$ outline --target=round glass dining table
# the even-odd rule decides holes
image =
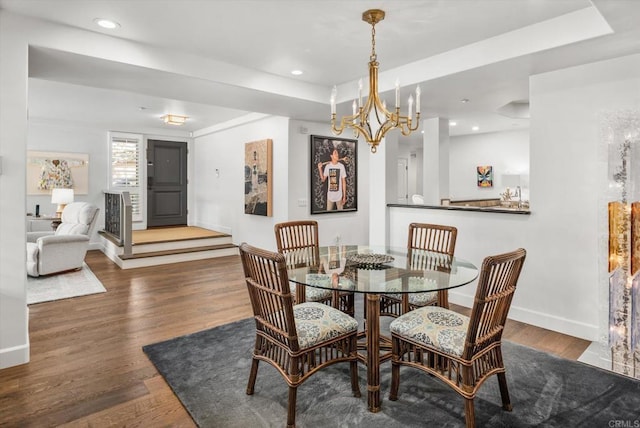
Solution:
[[[413,249],[409,257],[407,248],[384,247],[353,245],[319,247],[319,253],[309,257],[299,257],[294,254],[287,255],[288,276],[290,281],[300,285],[346,292],[361,293],[365,295],[365,328],[362,334],[365,338],[365,353],[358,356],[367,367],[368,405],[370,411],[378,412],[381,406],[380,391],[380,363],[391,358],[391,352],[381,353],[381,343],[388,351],[390,342],[389,338],[382,337],[380,331],[380,294],[400,295],[410,293],[422,293],[453,289],[470,283],[478,277],[478,268],[471,263],[460,258],[433,252]]]

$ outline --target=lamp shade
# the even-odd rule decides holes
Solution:
[[[53,188],[51,195],[51,203],[56,204],[68,204],[74,201],[74,193],[73,189],[61,188]]]

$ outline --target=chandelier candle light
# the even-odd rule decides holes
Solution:
[[[331,94],[331,122],[333,134],[340,135],[346,127],[353,128],[356,138],[362,134],[371,148],[371,152],[376,153],[377,147],[388,131],[396,128],[400,129],[402,135],[408,136],[418,128],[420,116],[420,99],[421,91],[419,86],[416,87],[415,99],[416,109],[415,123],[411,119],[414,101],[413,94],[408,97],[408,116],[400,116],[400,86],[397,80],[395,86],[395,109],[391,112],[387,110],[385,102],[380,100],[378,93],[378,65],[375,49],[375,25],[385,18],[385,12],[378,9],[372,9],[363,12],[362,19],[372,26],[372,47],[369,65],[369,94],[366,102],[363,106],[362,96],[363,82],[359,80],[358,101],[354,100],[352,105],[353,115],[341,117],[340,126],[336,126],[336,107],[337,89],[335,85]],[[370,120],[373,115],[379,126],[375,131],[371,128]]]

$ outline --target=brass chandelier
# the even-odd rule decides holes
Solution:
[[[336,107],[337,89],[334,85],[331,95],[331,122],[333,134],[340,135],[346,127],[353,128],[356,137],[363,136],[371,147],[371,152],[376,153],[377,147],[388,131],[395,129],[400,129],[402,135],[408,136],[419,127],[420,111],[420,87],[416,86],[416,111],[415,122],[411,119],[414,100],[411,94],[408,100],[408,115],[404,116],[400,115],[400,89],[398,80],[395,86],[395,109],[391,111],[387,110],[385,102],[380,100],[378,93],[378,65],[375,49],[375,25],[385,18],[385,12],[378,9],[372,9],[363,12],[362,19],[372,26],[372,47],[369,65],[369,93],[365,105],[362,101],[362,80],[359,81],[358,101],[354,100],[352,105],[353,115],[341,117],[340,126],[336,126]],[[378,128],[374,130],[370,122],[373,115],[378,124]]]

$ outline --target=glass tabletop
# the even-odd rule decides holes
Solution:
[[[412,250],[410,256],[406,248],[348,245],[319,247],[319,254],[302,253],[291,253],[286,255],[289,280],[304,285],[327,289],[337,289],[362,293],[416,293],[451,289],[465,285],[475,280],[478,275],[478,268],[471,263],[460,258],[422,250]]]

